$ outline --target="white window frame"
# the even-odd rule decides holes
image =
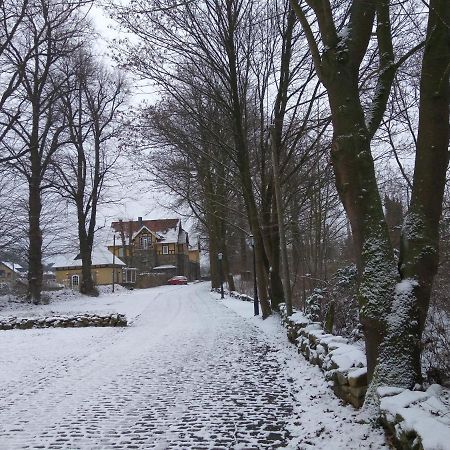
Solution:
[[[74,287],[79,288],[80,282],[80,276],[76,274],[75,274],[71,276],[71,287],[74,288]],[[75,281],[76,279],[76,283]]]
[[[164,255],[168,255],[169,253],[169,247],[166,243],[165,245],[162,245],[162,254]]]
[[[148,235],[142,235],[144,236],[140,236],[139,241],[140,239],[140,248],[145,250],[149,250],[148,249],[150,245],[151,240],[150,240]]]
[[[135,268],[125,268],[124,270],[123,268],[122,278],[122,282],[127,283],[135,283],[136,281],[137,269]]]

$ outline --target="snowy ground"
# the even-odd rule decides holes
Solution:
[[[353,408],[344,406],[331,393],[318,369],[309,365],[289,344],[276,318],[263,321],[252,316],[252,304],[228,298],[221,302],[217,294],[211,294],[207,283],[184,286],[169,286],[102,296],[96,299],[63,296],[59,301],[35,309],[18,305],[13,309],[1,309],[0,316],[81,312],[117,312],[126,314],[131,325],[126,328],[109,328],[14,330],[0,332],[0,449],[32,448],[109,449],[113,448],[206,449],[255,449],[270,448],[305,449],[384,449],[383,431],[370,429]]]

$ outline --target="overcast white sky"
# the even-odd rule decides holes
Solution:
[[[99,236],[99,240],[108,239],[110,222],[119,218],[137,220],[137,216],[149,219],[177,217],[177,213],[163,206],[170,200],[163,194],[154,190],[149,181],[141,181],[141,174],[133,170],[130,163],[125,160],[120,162],[123,172],[127,172],[128,185],[117,189],[117,197],[122,199],[116,204],[110,204],[99,209],[98,220],[99,225],[108,224]],[[99,56],[105,60],[107,65],[114,66],[114,62],[110,56],[110,46],[114,38],[120,36],[125,38],[127,34],[120,34],[115,23],[100,6],[94,6],[90,12],[95,27],[100,36],[96,44],[96,50]],[[133,91],[130,101],[131,105],[140,103],[144,99],[153,100],[154,96],[145,93],[143,88],[138,86],[138,83],[131,81]],[[183,220],[188,229],[190,224]]]

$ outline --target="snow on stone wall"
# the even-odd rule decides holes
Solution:
[[[403,450],[450,450],[450,391],[437,384],[431,386],[425,391],[412,391],[405,389],[390,387],[379,388],[381,421],[396,442],[396,448]],[[309,362],[318,366],[322,369],[334,392],[340,398],[356,407],[362,406],[367,388],[368,381],[367,377],[366,356],[363,347],[359,347],[356,343],[351,343],[345,338],[326,333],[320,323],[313,322],[298,311],[287,317],[285,304],[280,304],[281,323],[286,327],[289,341],[294,344]],[[254,298],[231,291],[230,296],[246,301],[252,302]]]
[[[43,328],[62,328],[85,327],[118,327],[127,326],[127,320],[124,314],[110,314],[106,315],[90,314],[78,314],[76,315],[53,316],[47,317],[32,317],[28,318],[24,317],[0,317],[0,330],[22,329]]]
[[[298,311],[287,317],[285,305],[281,303],[280,310],[283,324],[286,328],[289,341],[297,346],[299,352],[312,364],[319,366],[325,372],[325,378],[329,381],[334,392],[338,397],[357,408],[362,406],[367,388],[367,373],[365,350],[356,344],[352,344],[345,338],[326,333],[323,329],[321,324],[310,320]],[[230,296],[244,301],[253,302],[253,298],[247,295],[236,292],[228,292]]]
[[[367,388],[367,376],[366,357],[363,349],[356,344],[349,343],[347,339],[340,336],[336,336],[325,332],[320,323],[312,322],[298,311],[289,317],[286,313],[285,305],[281,304],[280,309],[283,324],[287,329],[288,340],[292,342],[310,363],[319,366],[325,374],[325,378],[329,381],[333,390],[338,397],[357,408],[362,406]]]
[[[411,391],[406,389],[387,387],[382,387],[377,390],[381,399],[380,406],[382,420],[384,425],[396,439],[397,448],[402,449],[429,450],[445,450],[450,448],[450,423],[449,392],[442,389],[440,385],[430,385],[426,391]]]

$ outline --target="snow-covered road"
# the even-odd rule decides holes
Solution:
[[[251,448],[331,449],[382,448],[381,432],[372,432],[368,426],[355,423],[356,413],[349,407],[342,407],[328,390],[318,370],[309,366],[287,347],[274,321],[264,321],[251,317],[251,305],[229,299],[223,302],[209,292],[209,284],[203,283],[186,286],[169,286],[91,299],[82,299],[56,303],[41,308],[40,312],[116,311],[127,314],[131,322],[128,328],[106,328],[15,330],[0,332],[0,449],[33,448],[107,449],[114,448],[204,449]]]

